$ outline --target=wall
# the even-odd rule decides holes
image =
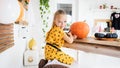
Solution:
[[[75,1],[77,2],[75,7],[74,11],[76,11],[76,14],[74,16],[78,17],[73,21],[82,21],[86,20],[86,24],[87,22],[88,24],[89,25],[91,30],[89,34],[90,37],[92,33],[92,31],[94,20],[94,19],[98,18],[99,19],[108,19],[110,18],[111,10],[107,9],[103,10],[99,10],[99,5],[106,3],[107,3],[108,6],[113,5],[117,7],[119,7],[119,4],[118,4],[120,1],[118,0],[112,1],[114,0],[91,0],[93,1],[89,0],[74,0],[75,3]],[[79,51],[79,55],[78,57],[79,57],[78,60],[80,64],[80,68],[120,68],[120,58],[112,57],[103,55],[90,53],[81,51]],[[51,7],[52,11],[52,12],[56,12],[54,10],[58,9],[54,6],[56,6],[56,3],[69,3],[73,0],[70,1],[66,0],[55,1],[51,0],[52,2],[50,3],[52,8]],[[77,57],[76,51],[77,53],[77,51],[70,49],[64,48],[66,49],[63,49],[65,52],[72,56],[76,59],[77,59],[76,55]]]
[[[94,19],[110,19],[110,16],[113,11],[110,9],[110,6],[113,5],[115,7],[119,8],[117,11],[116,9],[116,12],[120,12],[120,8],[119,6],[120,6],[118,3],[120,2],[119,0],[113,0],[115,1],[111,0],[91,0],[93,1],[89,0],[78,0],[79,2],[78,7],[79,5],[79,10],[77,11],[79,11],[78,15],[79,13],[78,20],[81,21],[86,20],[86,21],[89,25],[91,30],[89,34],[90,37],[92,35],[92,31],[94,22]],[[106,4],[108,8],[104,9],[101,9],[100,11],[99,6],[103,4]]]
[[[94,24],[94,19],[109,19],[110,17],[110,13],[111,15],[112,11],[108,9],[103,10],[99,10],[99,5],[106,3],[107,3],[108,6],[113,5],[120,8],[119,5],[120,7],[119,1],[120,3],[120,0],[91,0],[93,1],[89,0],[79,0],[79,11],[78,9],[79,13],[78,12],[79,16],[79,20],[78,18],[79,21],[86,20],[86,21],[89,25],[91,30],[90,34],[92,32],[93,22]],[[120,58],[112,57],[103,55],[90,53],[81,51],[79,51],[79,58],[80,68],[120,68]],[[88,35],[91,36],[91,34]],[[120,13],[120,10],[119,11]]]
[[[73,21],[82,21],[86,20],[86,21],[90,27],[91,31],[90,30],[89,36],[91,36],[93,26],[94,20],[94,19],[98,18],[99,19],[109,19],[110,17],[110,15],[112,11],[108,9],[103,10],[99,10],[99,5],[106,3],[107,3],[108,6],[113,5],[117,7],[119,7],[119,4],[118,4],[120,1],[118,0],[112,1],[114,0],[91,0],[93,1],[89,0],[74,0],[74,2],[66,0],[62,1],[64,0],[55,1],[51,0],[51,7],[53,14],[55,11],[56,9],[57,11],[56,4],[57,3],[72,3],[70,2],[74,3],[75,1],[77,2],[75,7],[74,5],[75,10],[74,8],[74,10],[76,14],[74,14],[75,18],[74,16],[75,20]],[[78,55],[79,59],[78,60],[80,64],[80,68],[120,68],[120,58],[112,57],[103,55],[90,53],[81,51],[79,51],[79,57]],[[64,52],[65,52],[72,56],[76,59],[78,58],[76,57],[77,55],[76,53],[77,51],[71,49],[63,48]]]
[[[26,41],[23,39],[18,37],[18,31],[17,33],[18,29],[17,27],[19,27],[17,24],[14,28],[16,29],[14,29],[15,33],[14,32],[15,39],[14,37],[15,41],[13,42],[15,42],[14,46],[8,49],[0,54],[0,68],[23,68],[23,53],[25,49],[26,46],[25,45]]]
[[[21,38],[22,36],[18,34],[21,27],[20,25],[15,25],[15,45],[7,50],[1,53],[0,56],[0,68],[23,68],[23,54],[26,48],[27,43],[29,39],[29,38],[34,37],[37,43],[38,48],[41,48],[41,46],[44,46],[44,41],[43,34],[41,29],[42,25],[40,21],[39,8],[39,0],[29,0],[31,1],[29,7],[30,7],[26,15],[26,19],[29,23],[28,29],[29,33],[28,34],[28,38],[24,39]],[[79,60],[81,68],[120,68],[120,59],[118,58],[106,56],[94,54],[84,52],[80,51],[79,56]],[[79,8],[79,10],[77,7],[77,12],[75,12],[79,14],[78,19],[75,19],[80,21],[83,20],[87,20],[87,22],[90,26],[92,29],[93,20],[91,12],[88,12],[94,9],[95,7],[96,9],[96,4],[98,5],[97,3],[107,2],[108,1],[110,5],[111,4],[114,4],[119,7],[119,4],[115,4],[120,2],[119,1],[119,0],[92,0],[94,1],[88,0],[78,0],[78,3],[77,1]],[[52,9],[51,13],[54,13],[56,8],[54,6],[55,5],[56,1],[51,0],[51,3],[49,4],[54,5],[52,6],[51,7],[51,11]],[[39,51],[41,56],[41,53],[44,53],[40,51]],[[52,21],[49,24],[50,25]],[[52,16],[51,19],[52,20]],[[74,56],[76,56],[75,54]],[[53,14],[52,15],[53,17]]]
[[[25,15],[25,20],[28,21],[29,25],[29,27],[28,25],[24,31],[21,27],[23,27],[19,25],[15,25],[14,30],[14,37],[15,43],[14,41],[15,45],[14,46],[1,53],[0,54],[0,68],[21,68],[25,67],[23,65],[23,54],[26,48],[27,43],[30,38],[33,37],[34,37],[37,43],[37,45],[39,48],[42,44],[43,46],[43,40],[44,42],[43,38],[44,39],[42,35],[43,35],[42,33],[40,20],[39,5],[39,0],[30,0],[29,8]],[[21,38],[24,36],[26,36],[26,39]],[[40,53],[41,55],[41,52]]]

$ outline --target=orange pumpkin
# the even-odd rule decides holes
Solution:
[[[80,39],[85,38],[86,38],[89,32],[89,27],[87,23],[83,22],[74,22],[70,27],[70,29],[71,33],[77,36],[77,38],[82,38]]]

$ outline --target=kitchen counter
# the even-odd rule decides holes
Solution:
[[[115,57],[119,57],[120,59],[120,41],[118,40],[113,41],[103,40],[98,40],[94,38],[90,37],[83,39],[78,39],[74,40],[74,42],[70,44],[71,43],[65,43],[64,47],[73,49],[82,51],[89,52],[93,53],[106,55]]]

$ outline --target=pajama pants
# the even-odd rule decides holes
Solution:
[[[59,62],[70,65],[74,62],[74,59],[68,55],[61,51],[59,51],[55,48],[49,45],[46,45],[45,48],[45,59],[50,60],[52,60],[57,59]]]

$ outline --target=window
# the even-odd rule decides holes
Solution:
[[[67,14],[67,21],[66,28],[63,30],[68,31],[70,26],[72,22],[72,4],[64,4],[58,3],[57,5],[57,9],[61,9],[65,11]]]

